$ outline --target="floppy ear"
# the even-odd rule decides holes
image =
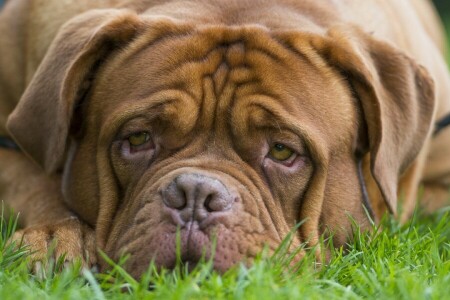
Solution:
[[[94,10],[79,16],[71,20],[63,26],[49,48],[44,58],[18,104],[8,119],[7,128],[21,148],[48,172],[54,172],[61,167],[67,145],[69,131],[74,111],[80,101],[87,93],[96,71],[102,62],[111,51],[130,41],[137,33],[139,20],[136,14],[123,10]]]
[[[387,43],[376,40],[370,35],[357,28],[337,28],[329,31],[326,37],[315,36],[311,40],[311,44],[322,57],[348,79],[349,83],[361,105],[368,132],[368,149],[371,159],[371,172],[391,212],[396,214],[398,185],[399,178],[419,153],[430,130],[435,106],[434,83],[425,69],[417,64],[410,58],[397,49]]]
[[[420,151],[430,131],[435,106],[434,83],[426,70],[392,45],[378,40],[355,26],[339,26],[329,30],[325,36],[308,33],[288,32],[281,35],[282,41],[286,42],[309,59],[315,64],[326,64],[337,70],[347,81],[350,88],[360,104],[367,129],[366,135],[361,136],[354,156],[361,156],[369,152],[371,172],[391,213],[396,214],[398,185],[400,177],[406,170]]]

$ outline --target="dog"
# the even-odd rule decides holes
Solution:
[[[176,244],[179,239],[181,261],[192,266],[204,258],[212,258],[214,268],[221,273],[240,262],[250,262],[265,247],[273,252],[297,223],[303,222],[292,238],[293,248],[305,243],[317,245],[322,235],[333,238],[334,247],[344,246],[351,236],[353,218],[364,231],[388,212],[406,221],[414,210],[418,197],[425,212],[448,205],[450,178],[450,130],[445,127],[450,109],[450,77],[444,60],[445,40],[442,27],[431,3],[424,0],[369,1],[343,0],[203,0],[181,1],[138,0],[72,1],[48,0],[8,0],[0,15],[0,129],[2,145],[0,152],[1,199],[20,214],[21,229],[13,238],[30,246],[34,262],[42,261],[55,240],[54,257],[64,255],[67,262],[80,257],[86,266],[106,264],[97,258],[97,248],[116,260],[128,253],[125,269],[138,278],[152,261],[160,268],[174,268],[176,261]]]

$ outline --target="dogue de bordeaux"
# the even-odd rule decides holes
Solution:
[[[153,260],[158,267],[172,268],[176,260],[176,242],[179,237],[182,261],[195,265],[215,245],[214,268],[221,272],[242,261],[249,262],[263,247],[273,251],[297,223],[304,222],[293,237],[293,246],[303,243],[316,244],[322,234],[333,236],[334,246],[344,246],[350,235],[353,218],[363,229],[389,212],[406,221],[418,201],[426,212],[448,205],[450,181],[450,128],[445,127],[450,109],[450,80],[444,57],[446,43],[440,21],[431,2],[424,0],[130,0],[8,0],[0,13],[0,198],[19,214],[23,229],[14,236],[31,247],[35,262],[43,258],[50,244],[57,240],[54,256],[65,254],[67,261],[81,257],[87,266],[99,263],[96,254],[98,248],[114,259],[129,253],[126,269],[137,278]]]

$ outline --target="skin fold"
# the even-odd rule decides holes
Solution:
[[[125,269],[138,278],[153,260],[158,267],[173,268],[176,261],[175,248],[179,237],[182,261],[194,266],[202,257],[209,258],[214,247],[214,269],[223,272],[241,261],[250,262],[265,246],[272,252],[297,223],[304,222],[293,238],[292,249],[304,242],[315,245],[321,235],[332,236],[335,246],[344,246],[352,232],[351,217],[364,229],[388,211],[406,221],[414,209],[420,185],[423,190],[420,205],[430,212],[448,203],[450,129],[431,137],[434,121],[450,112],[450,83],[444,59],[441,25],[428,1],[262,1],[111,1],[38,1],[12,0],[0,12],[0,52],[0,134],[13,138],[23,151],[0,149],[0,197],[19,214],[24,229],[15,235],[36,250],[35,261],[42,260],[51,241],[58,240],[55,256],[66,252],[68,261],[80,256],[87,267],[97,263],[96,248],[117,260],[122,254],[131,254]],[[419,7],[427,13],[418,16]]]

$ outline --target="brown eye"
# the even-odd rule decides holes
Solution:
[[[272,146],[269,152],[270,157],[276,160],[281,161],[285,161],[292,157],[293,154],[294,156],[294,151],[285,146],[285,145],[276,143]]]
[[[135,133],[128,137],[128,142],[129,140],[130,145],[135,147],[140,146],[144,144],[150,140],[150,137],[148,133],[146,132],[137,132],[139,133]]]

